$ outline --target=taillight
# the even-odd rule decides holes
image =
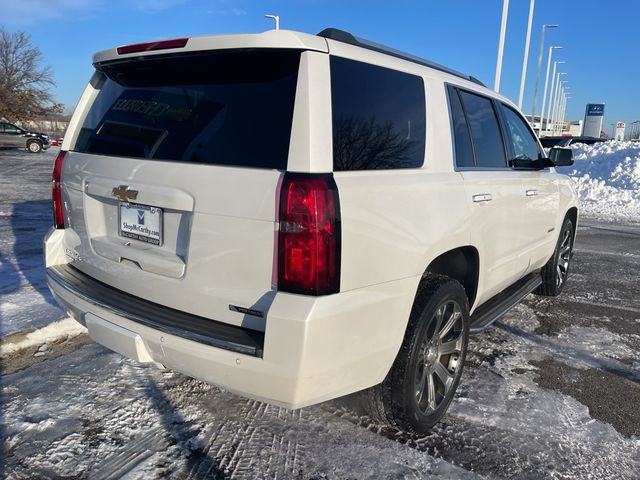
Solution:
[[[119,47],[117,47],[117,53],[121,55],[124,54],[134,53],[148,51],[152,51],[164,49],[181,48],[187,44],[189,38],[178,38],[169,40],[150,42],[135,44]]]
[[[61,177],[64,160],[67,152],[62,150],[61,150],[57,156],[55,161],[52,179],[52,189],[53,213],[54,227],[57,229],[65,229],[64,220],[61,183]]]
[[[324,295],[338,292],[340,280],[340,257],[341,243],[339,198],[335,181],[331,175],[286,173],[282,181],[279,208],[278,257],[278,290],[313,295]]]

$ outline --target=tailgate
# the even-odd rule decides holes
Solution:
[[[181,311],[264,332],[266,312],[276,292],[273,285],[276,200],[279,180],[287,165],[300,51],[262,49],[250,51],[214,52],[123,61],[97,66],[103,72],[97,83],[98,91],[83,117],[74,146],[65,158],[62,180],[67,226],[65,250],[78,270],[104,283],[141,298]]]

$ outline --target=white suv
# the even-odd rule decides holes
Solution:
[[[53,189],[54,226],[45,239],[48,284],[61,305],[88,330],[94,340],[137,361],[163,365],[246,396],[294,409],[369,388],[372,412],[381,420],[408,430],[425,431],[444,415],[460,380],[469,333],[483,330],[531,291],[557,296],[566,281],[577,218],[576,201],[568,179],[552,167],[572,163],[570,150],[554,149],[548,159],[531,129],[512,103],[470,77],[331,28],[315,35],[280,30],[248,35],[194,37],[126,46],[95,54],[95,71],[74,114],[55,165]]]

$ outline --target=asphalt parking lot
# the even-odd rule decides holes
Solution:
[[[430,434],[420,437],[380,427],[357,408],[357,395],[293,412],[242,398],[186,376],[129,361],[82,336],[2,358],[0,435],[4,450],[0,473],[9,478],[311,478],[549,478],[638,479],[640,466],[640,225],[604,223],[592,218],[580,220],[571,275],[564,293],[558,298],[529,297],[486,332],[472,337],[462,382],[448,415]],[[55,150],[36,155],[0,149],[0,333],[4,338],[48,324],[61,316],[45,286],[41,256],[41,239],[50,224],[49,185]]]

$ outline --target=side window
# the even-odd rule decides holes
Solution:
[[[501,103],[504,122],[505,123],[510,146],[512,151],[513,159],[536,160],[540,157],[540,153],[537,141],[532,132],[518,114],[511,108]]]
[[[425,126],[426,120],[424,83],[421,77],[339,57],[331,57],[330,63],[331,71],[333,138],[333,161],[334,171],[415,168],[422,166],[425,152]]]
[[[474,147],[476,167],[487,168],[505,168],[507,165],[502,136],[492,101],[488,98],[465,91],[460,90],[459,93],[469,126]]]
[[[0,134],[4,133],[5,131],[5,125],[4,123],[0,123]]]
[[[473,148],[469,130],[457,89],[449,85],[448,92],[455,144],[455,149],[456,165],[459,167],[471,167],[475,166]]]

